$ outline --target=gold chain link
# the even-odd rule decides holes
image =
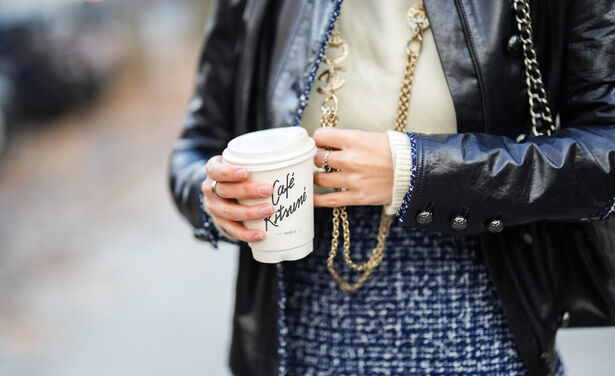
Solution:
[[[350,228],[346,206],[333,208],[332,231],[332,240],[327,262],[328,269],[343,291],[354,291],[361,287],[372,272],[381,262],[384,256],[384,250],[386,241],[392,221],[392,217],[382,210],[376,248],[372,249],[372,254],[368,261],[362,264],[358,264],[353,261],[350,254]],[[406,124],[415,69],[422,46],[422,33],[430,26],[422,2],[419,2],[411,7],[407,14],[407,19],[411,32],[411,37],[406,48],[407,58],[400,95],[395,129],[400,132],[404,132]],[[326,96],[321,106],[322,112],[320,123],[321,127],[335,127],[339,120],[337,113],[337,98],[334,93],[343,86],[345,82],[338,73],[347,69],[341,65],[347,55],[349,49],[336,27],[331,35],[328,44],[329,48],[339,48],[341,52],[340,56],[333,58],[324,55],[323,62],[330,67],[319,76],[319,81],[325,81],[326,85],[318,88],[319,93]],[[340,217],[342,222],[343,240],[343,255],[345,262],[352,270],[363,272],[357,281],[351,284],[346,281],[335,271],[334,262],[339,244],[339,229]]]
[[[410,95],[414,77],[414,73],[418,59],[418,56],[414,54],[407,54],[407,63],[405,69],[403,82],[400,95],[396,123],[396,130],[400,132],[404,132],[407,121],[407,117],[410,101]]]

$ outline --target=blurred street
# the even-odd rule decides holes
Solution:
[[[236,251],[232,249],[213,251],[206,245],[193,239],[190,228],[172,206],[167,186],[167,161],[173,144],[179,132],[193,85],[204,20],[202,14],[199,36],[155,46],[163,51],[151,49],[144,62],[129,69],[93,103],[39,127],[26,127],[13,135],[0,165],[0,375],[62,375],[227,375],[226,369]]]
[[[119,73],[113,84],[92,102],[36,127],[26,127],[13,133],[0,162],[0,376],[98,376],[229,375],[226,365],[229,344],[237,249],[224,245],[217,251],[193,238],[190,228],[173,207],[167,187],[167,163],[173,144],[181,129],[184,114],[193,88],[201,34],[187,38],[180,33],[172,34],[176,24],[161,25],[152,17],[150,33],[166,43],[152,43],[137,63]],[[615,374],[615,329],[569,330],[560,334],[559,347],[570,376],[611,376]],[[205,15],[200,14],[194,21],[202,31]]]

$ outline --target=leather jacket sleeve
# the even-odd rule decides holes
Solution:
[[[499,219],[507,226],[543,220],[572,221],[603,216],[609,209],[609,200],[615,196],[615,7],[612,1],[593,2],[589,8],[583,1],[574,1],[570,5],[566,43],[561,91],[554,94],[559,97],[561,130],[550,136],[532,136],[520,144],[508,137],[481,133],[466,133],[451,135],[436,135],[416,134],[416,173],[405,216],[402,220],[412,226],[417,225],[416,214],[423,210],[431,211],[433,220],[425,227],[442,232],[458,232],[452,229],[452,221],[458,215],[467,219],[467,227],[462,233],[477,233],[486,231],[492,219]]]
[[[240,33],[238,22],[243,12],[244,1],[217,1],[208,25],[207,34],[201,53],[197,75],[196,88],[188,110],[183,129],[171,156],[169,170],[169,184],[175,204],[181,213],[193,226],[195,236],[202,240],[210,240],[215,247],[220,235],[202,206],[201,184],[205,177],[205,164],[210,157],[220,154],[233,135],[233,116],[232,107],[234,98],[235,70],[237,65]]]

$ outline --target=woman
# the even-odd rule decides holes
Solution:
[[[556,329],[573,319],[555,297],[547,269],[532,239],[531,224],[541,220],[575,220],[607,216],[615,190],[615,84],[615,7],[609,0],[536,2],[532,10],[537,54],[553,113],[558,115],[561,129],[549,136],[530,136],[523,143],[515,140],[530,129],[522,53],[523,41],[509,1],[424,1],[429,27],[423,30],[423,49],[419,55],[405,123],[407,133],[391,131],[398,117],[395,113],[406,60],[404,50],[411,35],[405,23],[406,12],[416,1],[370,2],[221,1],[214,13],[200,63],[198,83],[182,135],[171,161],[171,188],[179,209],[192,224],[197,237],[216,243],[221,234],[228,240],[257,241],[264,234],[242,227],[241,221],[271,215],[271,206],[244,207],[232,199],[271,196],[271,186],[247,181],[248,171],[222,166],[219,155],[231,138],[249,131],[291,125],[307,127],[322,150],[315,156],[315,165],[339,170],[332,173],[315,173],[316,185],[347,190],[315,194],[316,229],[314,253],[302,260],[275,265],[253,262],[245,242],[241,243],[230,368],[238,375],[303,374],[452,374],[561,375],[565,373],[554,349]],[[398,220],[391,226],[381,263],[355,292],[341,291],[325,264],[331,241],[331,208],[346,205],[351,226],[351,254],[357,260],[366,260],[375,245],[381,205]],[[347,44],[346,84],[334,92],[339,98],[339,127],[315,131],[329,87],[318,80],[336,22],[340,38]],[[358,277],[339,257],[332,266],[350,284]]]

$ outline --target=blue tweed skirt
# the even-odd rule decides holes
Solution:
[[[454,236],[413,228],[396,223],[391,227],[383,261],[357,292],[342,292],[328,271],[326,261],[331,241],[331,209],[316,208],[314,252],[302,260],[279,264],[280,290],[280,375],[508,375],[522,375],[526,373],[494,288],[480,255],[477,236]],[[366,261],[376,243],[381,207],[347,207],[351,229],[351,254],[356,262]],[[335,265],[340,274],[349,282],[356,280],[358,273],[350,270],[343,262],[340,246]],[[555,375],[565,375],[561,360],[557,357]]]

